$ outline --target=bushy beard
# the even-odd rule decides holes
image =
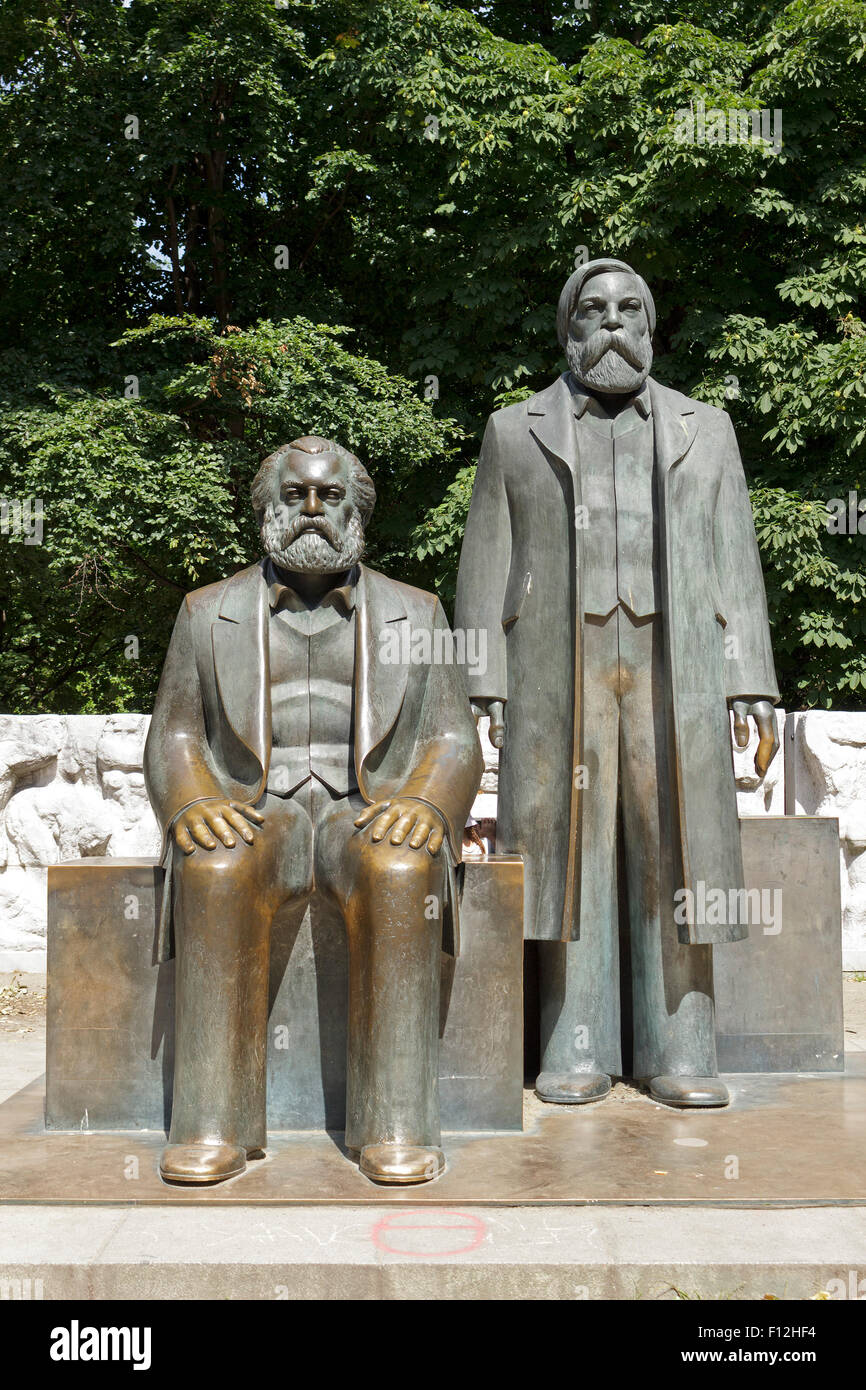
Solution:
[[[591,390],[615,393],[631,393],[639,389],[649,374],[653,356],[650,337],[647,333],[637,340],[622,331],[612,332],[599,328],[585,343],[569,337],[566,348],[566,355],[569,367],[576,380]]]
[[[316,531],[309,529],[309,518],[297,516],[288,527],[281,527],[274,517],[273,508],[269,506],[261,527],[261,539],[264,550],[278,567],[289,572],[315,574],[338,573],[352,568],[362,557],[364,550],[364,526],[359,512],[355,509],[344,529],[340,530],[326,517],[316,518]]]

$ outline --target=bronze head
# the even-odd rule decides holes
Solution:
[[[598,260],[587,263],[571,276],[561,294],[557,317],[558,333],[573,377],[589,390],[602,394],[629,394],[639,389],[648,375],[652,364],[652,335],[655,325],[655,310],[651,294],[644,280],[625,263],[613,260]]]
[[[365,528],[375,505],[375,486],[357,457],[333,441],[316,436],[304,436],[280,448],[264,460],[252,484],[252,500],[264,550],[281,569],[297,573],[320,574],[339,573],[350,569],[363,555]]]

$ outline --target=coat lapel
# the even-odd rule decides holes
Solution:
[[[577,443],[572,398],[565,373],[552,385],[528,400],[526,407],[530,432],[545,452],[567,468],[577,481]]]
[[[233,576],[224,587],[218,621],[212,624],[212,645],[217,688],[224,716],[236,737],[253,755],[266,775],[270,755],[271,729],[267,590],[261,566],[255,565]]]
[[[393,625],[402,655],[408,654],[412,633],[402,631],[401,624],[408,624],[407,615],[396,584],[380,574],[361,565],[356,606],[355,719],[355,753],[356,769],[360,790],[366,795],[363,780],[364,764],[369,755],[385,738],[396,721],[403,703],[408,677],[408,666],[403,658],[398,662],[382,660]]]
[[[650,378],[649,386],[655,429],[655,441],[656,457],[661,479],[664,480],[671,469],[682,461],[691,448],[696,436],[698,427],[693,402],[679,393],[661,385]]]

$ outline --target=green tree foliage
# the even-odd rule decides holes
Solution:
[[[417,518],[404,497],[419,474],[441,493],[449,482],[458,433],[453,425],[436,419],[410,383],[392,375],[371,358],[355,356],[342,342],[348,330],[317,326],[300,318],[219,333],[215,324],[199,316],[150,316],[145,326],[130,329],[114,346],[121,380],[136,377],[139,396],[128,400],[119,392],[40,385],[33,402],[14,406],[14,383],[7,382],[0,460],[7,496],[40,498],[44,514],[44,546],[30,546],[24,529],[4,539],[4,580],[8,589],[3,681],[7,704],[18,710],[143,708],[152,700],[175,612],[185,592],[241,567],[258,553],[248,487],[261,459],[280,444],[309,432],[337,438],[367,461],[379,487],[378,524],[370,556],[412,569],[406,540]]]
[[[633,6],[501,0],[479,5],[353,0],[131,0],[6,0],[0,20],[0,195],[5,233],[0,258],[0,496],[44,499],[44,544],[0,536],[2,707],[16,710],[142,708],[150,702],[179,593],[254,556],[247,487],[262,453],[297,432],[329,432],[361,453],[381,491],[370,539],[375,564],[450,596],[480,430],[491,408],[545,385],[562,367],[552,324],[557,294],[576,259],[610,253],[632,261],[653,286],[659,314],[654,375],[733,414],[752,489],[784,699],[791,706],[866,706],[864,536],[836,533],[825,502],[866,492],[863,299],[866,165],[862,95],[866,7],[860,0],[796,0],[790,5],[641,0]],[[781,110],[782,148],[750,138],[683,142],[682,110],[715,111]],[[138,637],[139,661],[124,658],[128,635]]]

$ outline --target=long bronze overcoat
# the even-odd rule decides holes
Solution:
[[[594,770],[582,772],[581,539],[587,521],[581,508],[580,467],[571,395],[565,374],[543,392],[491,415],[484,437],[460,561],[455,628],[487,630],[487,666],[484,674],[466,674],[470,696],[506,699],[506,739],[500,762],[497,848],[524,855],[526,863],[526,935],[540,939],[577,939],[579,928],[581,789]],[[727,700],[739,696],[778,700],[762,573],[747,487],[731,420],[725,412],[687,397],[650,379],[660,517],[662,601],[666,651],[666,698],[675,754],[685,888],[728,891],[742,887],[743,876]],[[689,912],[688,939],[694,943],[729,941],[748,934],[745,925],[701,923]]]
[[[163,896],[158,959],[170,955],[171,866],[170,829],[178,814],[197,801],[216,796],[256,805],[266,788],[271,748],[268,588],[260,563],[188,595],[181,606],[167,654],[145,748],[144,771],[148,793],[163,831],[167,881]],[[448,832],[443,851],[448,869],[449,894],[443,910],[446,943],[457,949],[457,908],[454,871],[461,858],[462,831],[484,768],[480,746],[459,671],[441,656],[450,651],[446,618],[436,597],[361,566],[358,580],[355,661],[355,765],[359,790],[367,803],[403,796],[423,800],[442,813]]]

